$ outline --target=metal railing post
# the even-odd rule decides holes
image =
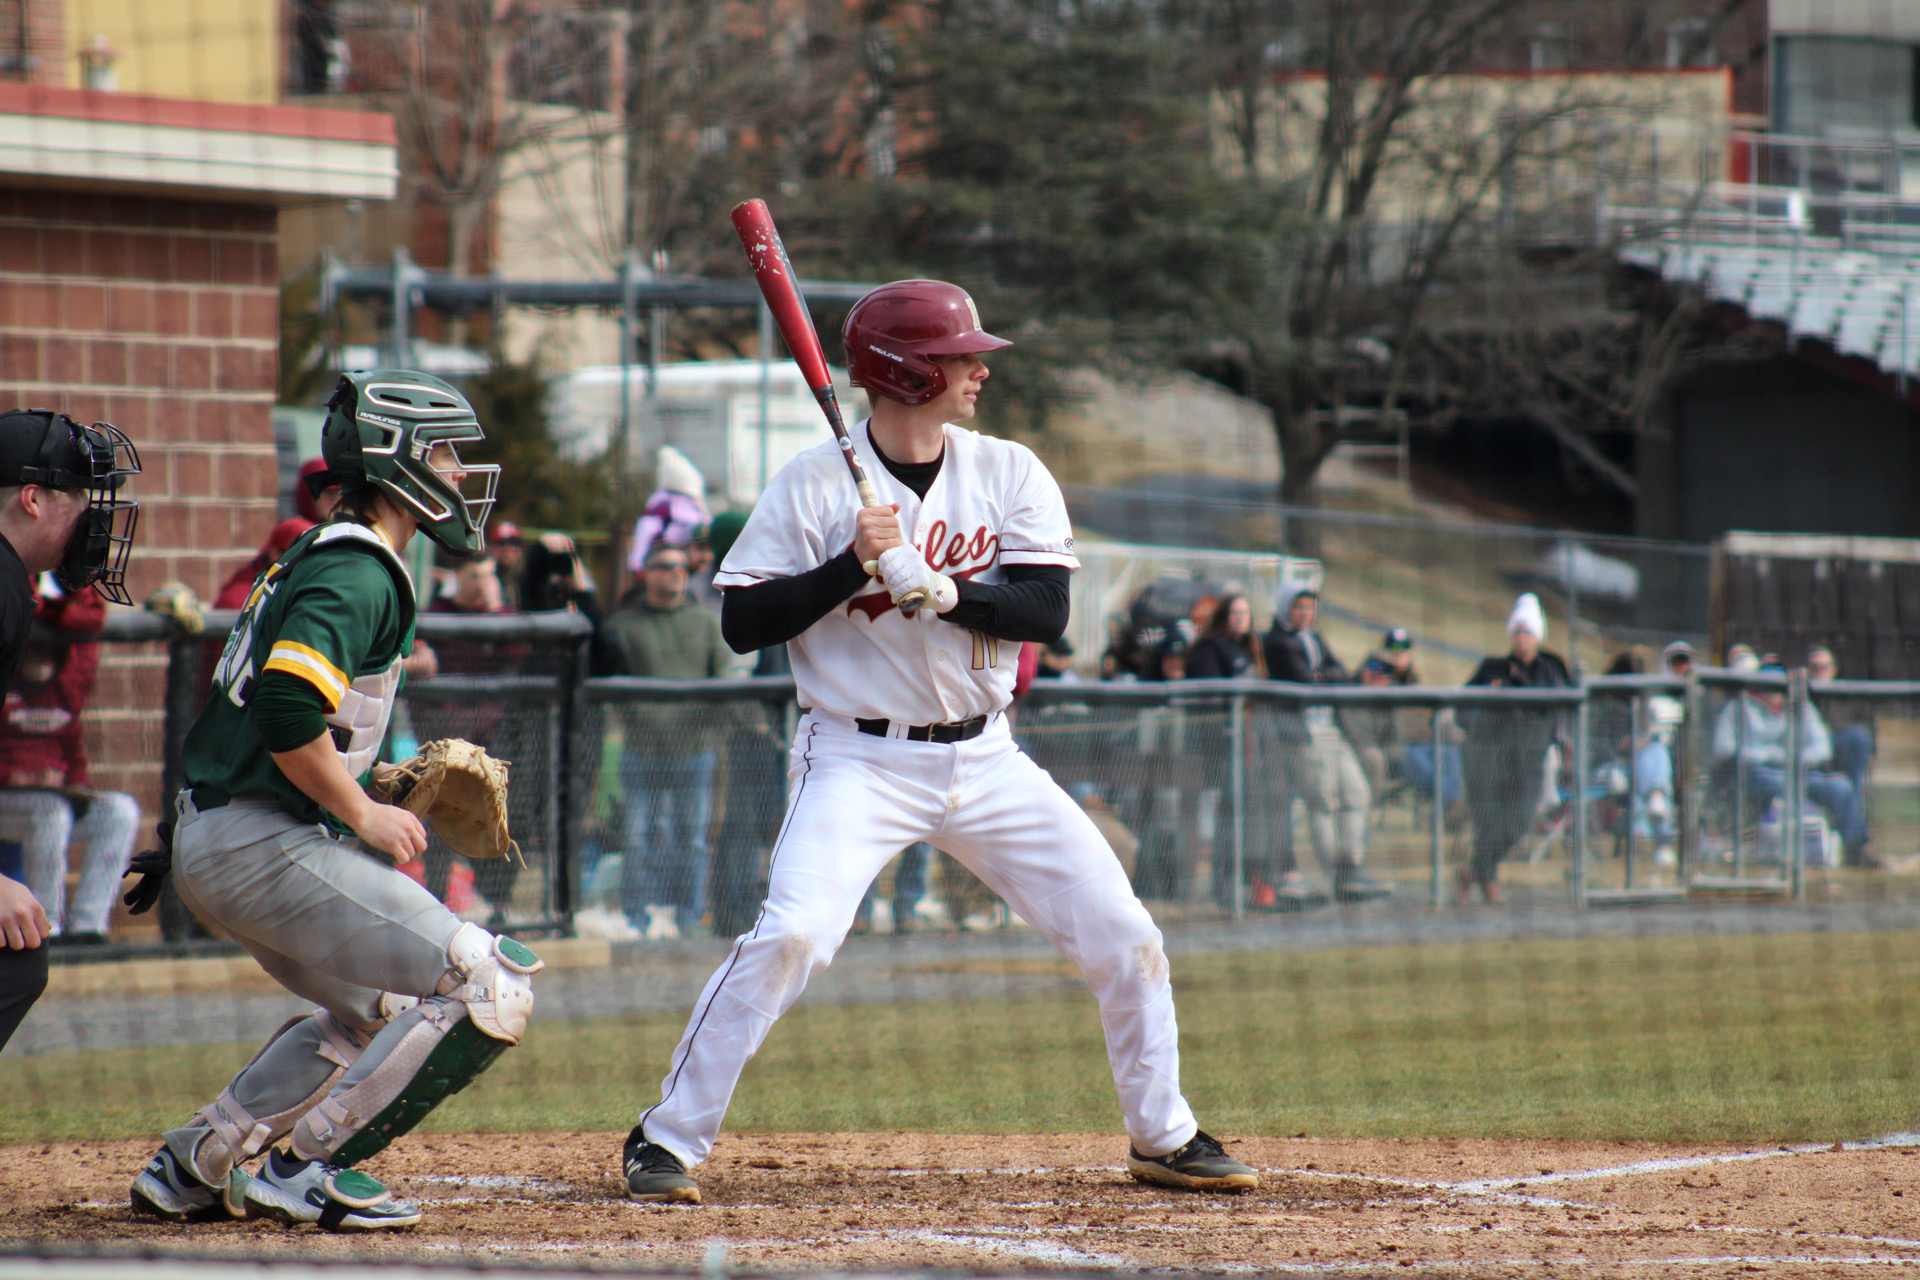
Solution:
[[[1232,853],[1231,918],[1238,923],[1244,912],[1246,730],[1247,697],[1243,694],[1233,696],[1230,706],[1229,743],[1231,754],[1229,781],[1232,811],[1231,849]]]
[[[1802,715],[1808,698],[1805,671],[1800,669],[1789,676],[1785,708],[1787,716],[1784,779],[1784,808],[1780,825],[1782,837],[1788,844],[1787,863],[1791,895],[1796,901],[1802,897],[1804,889],[1803,799],[1805,783],[1802,761]]]
[[[1731,695],[1735,704],[1734,711],[1733,795],[1734,805],[1730,837],[1734,878],[1745,879],[1745,864],[1744,825],[1747,807],[1746,787],[1745,747],[1747,708],[1740,702],[1748,696],[1744,686],[1734,686]]]
[[[1431,738],[1433,753],[1433,785],[1430,842],[1430,898],[1432,907],[1439,908],[1446,906],[1444,857],[1445,835],[1445,815],[1444,784],[1445,762],[1443,748],[1443,708],[1434,706],[1431,724]]]
[[[583,788],[576,785],[580,755],[578,738],[584,719],[584,682],[589,673],[588,662],[591,636],[574,640],[572,659],[563,669],[558,690],[549,713],[549,727],[554,736],[552,786],[558,813],[554,829],[555,866],[552,890],[554,914],[570,929],[577,896],[581,830],[592,795],[591,782]]]
[[[160,793],[163,811],[170,812],[173,801],[183,782],[183,756],[185,740],[199,709],[199,670],[200,640],[174,629],[167,642],[168,658],[165,678],[163,716],[163,755]]]
[[[410,366],[411,328],[411,310],[413,303],[413,288],[418,271],[413,264],[407,249],[403,246],[395,246],[392,258],[390,296],[391,318],[389,342],[392,367],[401,368]]]
[[[163,710],[163,747],[159,820],[172,820],[177,795],[183,785],[185,741],[199,710],[200,640],[169,624]],[[179,896],[177,877],[167,878],[157,907],[162,940],[179,941],[208,936]]]
[[[1704,692],[1695,672],[1690,669],[1683,698],[1683,722],[1680,736],[1681,758],[1675,776],[1686,781],[1681,806],[1681,826],[1679,834],[1678,875],[1682,887],[1687,884],[1696,867],[1700,825],[1704,804],[1704,793],[1707,782],[1700,765],[1708,754],[1701,741],[1705,703]]]
[[[1629,729],[1627,753],[1628,770],[1627,815],[1624,848],[1623,887],[1633,889],[1635,882],[1636,836],[1639,798],[1638,783],[1642,707],[1640,697],[1634,696],[1628,700],[1629,712]]]
[[[1590,772],[1590,756],[1591,690],[1581,680],[1582,698],[1575,713],[1574,772],[1574,830],[1572,844],[1572,870],[1571,891],[1572,905],[1575,910],[1585,910],[1587,903],[1587,853],[1588,809],[1586,780]]]

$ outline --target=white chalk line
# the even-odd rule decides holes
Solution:
[[[1462,1194],[1473,1194],[1483,1191],[1607,1177],[1626,1177],[1835,1151],[1864,1151],[1920,1146],[1920,1134],[1900,1133],[1876,1139],[1855,1142],[1803,1144],[1760,1151],[1750,1151],[1644,1161],[1597,1169],[1553,1173],[1519,1178],[1482,1179],[1468,1182],[1431,1184]]]
[[[1045,1237],[1088,1237],[1104,1233],[1219,1234],[1224,1225],[1130,1224],[1109,1226],[1078,1224],[1047,1227],[891,1228],[856,1228],[806,1239],[728,1241],[730,1248],[745,1249],[842,1244],[857,1240],[917,1242],[1094,1269],[1130,1269],[1138,1264],[1118,1255],[1067,1246]],[[1519,1187],[1668,1172],[1835,1151],[1836,1143],[1633,1162],[1622,1165],[1522,1177],[1445,1182],[1319,1169],[1278,1169],[1270,1171],[1306,1178],[1356,1181],[1543,1207],[1596,1209],[1610,1207],[1517,1194]],[[1556,1265],[1699,1267],[1745,1265],[1920,1266],[1920,1256],[1778,1253],[1601,1259],[1581,1258],[1555,1259]],[[521,1175],[424,1176],[410,1181],[451,1186],[533,1192],[534,1196],[497,1197],[469,1196],[416,1198],[416,1204],[446,1206],[483,1203],[541,1204],[578,1190],[572,1183]],[[1676,1229],[1765,1237],[1787,1233],[1832,1244],[1856,1244],[1870,1249],[1920,1249],[1920,1240],[1841,1233],[1811,1233],[1792,1228],[1697,1226]],[[1032,1166],[1026,1167],[875,1170],[892,1177],[978,1176],[1119,1173],[1121,1166]],[[1286,1264],[1291,1271],[1334,1274],[1378,1269],[1381,1261],[1320,1263],[1296,1259]],[[545,1242],[507,1247],[509,1253],[565,1253],[610,1248],[605,1242]],[[1920,1134],[1900,1133],[1873,1140],[1837,1144],[1838,1151],[1856,1151],[1920,1146]],[[1093,1209],[1111,1206],[1055,1199],[1023,1202],[984,1202],[982,1207],[1009,1210],[1045,1208]],[[1457,1234],[1475,1229],[1452,1224],[1396,1227],[1403,1234]],[[658,1246],[624,1241],[617,1252],[673,1253],[687,1248],[682,1241]],[[1617,1235],[1624,1227],[1604,1224],[1566,1224],[1557,1229],[1599,1236]],[[1346,1228],[1327,1223],[1316,1229],[1337,1236],[1378,1236],[1379,1228]],[[1374,1207],[1444,1207],[1445,1201],[1373,1201]],[[1459,1260],[1396,1257],[1391,1261],[1423,1266],[1447,1265]],[[1476,1265],[1537,1265],[1539,1259],[1476,1260]],[[839,1205],[845,1211],[893,1211],[898,1205]],[[76,1208],[117,1211],[121,1203],[86,1201]],[[739,1204],[715,1207],[763,1211],[792,1206]],[[1221,1267],[1232,1272],[1255,1271],[1270,1263]],[[1332,1207],[1341,1202],[1315,1202],[1300,1208]],[[1522,1228],[1502,1226],[1482,1230],[1517,1232]],[[435,1249],[459,1250],[463,1246],[435,1245]]]
[[[410,1183],[423,1183],[473,1187],[539,1191],[574,1191],[576,1186],[571,1182],[541,1178],[529,1175],[442,1175],[438,1176],[411,1176],[405,1180]]]

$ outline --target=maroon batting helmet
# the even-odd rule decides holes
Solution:
[[[983,331],[973,299],[959,286],[932,280],[904,280],[884,285],[865,296],[849,312],[842,333],[853,385],[904,404],[922,405],[938,397],[948,385],[943,370],[931,357],[977,354],[1010,346],[1010,342]]]

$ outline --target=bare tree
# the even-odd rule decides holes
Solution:
[[[568,17],[583,16],[581,11],[531,0],[365,0],[353,10],[355,78],[365,89],[391,103],[403,146],[403,170],[418,199],[440,210],[446,219],[446,268],[453,276],[469,275],[486,232],[486,223],[508,159],[555,127],[554,113],[537,109],[545,103],[591,103],[607,71],[592,42],[556,40]]]
[[[1317,467],[1363,416],[1346,412],[1357,405],[1387,416],[1404,403],[1436,295],[1458,308],[1464,279],[1492,263],[1508,273],[1521,247],[1554,237],[1591,246],[1596,183],[1608,150],[1661,106],[1596,78],[1483,76],[1493,48],[1523,46],[1538,7],[1521,0],[1204,0],[1195,11],[1209,39],[1209,68],[1220,99],[1225,161],[1249,175],[1282,177],[1301,214],[1301,224],[1261,274],[1268,297],[1244,301],[1238,313],[1215,318],[1218,332],[1232,337],[1246,390],[1270,410],[1284,466],[1281,501],[1312,506]],[[1585,436],[1573,448],[1601,468],[1606,462]],[[1575,180],[1563,191],[1553,184],[1571,173]]]
[[[1572,486],[1581,490],[1597,483],[1633,500],[1639,497],[1637,478],[1606,443],[1666,434],[1663,408],[1668,390],[1690,371],[1708,364],[1760,359],[1778,347],[1763,327],[1724,324],[1721,306],[1692,285],[1672,284],[1615,263],[1604,247],[1541,267],[1509,261],[1506,272],[1481,268],[1466,285],[1474,294],[1461,323],[1430,323],[1421,331],[1412,362],[1421,372],[1440,416],[1512,417],[1531,421],[1558,442]]]
[[[796,191],[800,183],[835,170],[855,138],[863,19],[854,7],[831,0],[629,0],[624,132],[626,189],[622,240],[650,259],[657,250],[669,252],[676,270],[704,271],[733,256],[726,236],[714,234],[727,208],[742,198]]]

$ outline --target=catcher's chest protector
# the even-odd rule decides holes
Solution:
[[[395,577],[396,590],[411,593],[411,579],[405,565],[377,532],[356,523],[323,524],[315,533],[302,537],[256,582],[227,646],[214,682],[237,707],[246,705],[263,662],[255,651],[262,647],[255,633],[255,622],[294,565],[312,550],[347,540],[374,549]],[[376,764],[400,686],[401,654],[384,670],[354,678],[340,694],[337,708],[323,717],[350,777],[360,778]]]
[[[400,659],[396,659],[385,671],[355,679],[342,697],[339,708],[324,717],[349,775],[358,779],[374,766],[386,735],[389,721],[400,683]]]

